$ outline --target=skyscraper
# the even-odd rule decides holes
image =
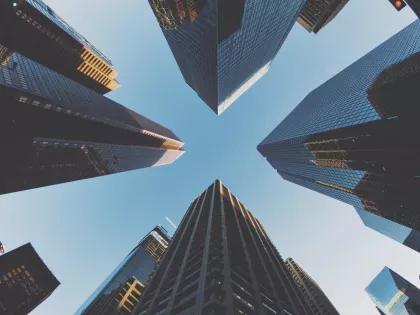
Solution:
[[[219,315],[242,314],[308,314],[300,300],[298,290],[294,284],[280,255],[258,220],[238,200],[218,179],[193,201],[176,232],[166,254],[157,269],[146,289],[134,314],[138,315],[153,314],[215,314]]]
[[[319,286],[295,261],[291,258],[286,258],[285,263],[293,279],[297,285],[303,296],[306,302],[311,309],[313,315],[339,315],[338,312]]]
[[[305,5],[300,14],[297,20],[300,25],[301,25],[309,32],[317,33],[337,16],[338,13],[342,10],[349,0],[307,0]]]
[[[415,315],[420,314],[420,290],[412,284],[392,270],[387,267],[385,267],[365,289],[369,296],[375,304],[382,314],[393,315]]]
[[[151,232],[146,235],[90,297],[78,310],[74,315],[121,315],[132,314],[133,309],[137,304],[147,282],[150,274],[154,269],[155,264],[161,260],[168,246],[170,239],[165,229],[160,226],[156,226]]]
[[[213,111],[219,115],[266,73],[294,24],[304,4],[304,0],[258,0],[254,1],[236,0],[229,1],[213,0],[149,0],[150,4],[186,82]]]
[[[0,315],[25,315],[29,313],[51,295],[60,284],[60,283],[48,268],[36,252],[32,245],[29,243],[0,256]]]
[[[418,122],[419,108],[417,103],[420,97],[418,86],[420,75],[420,21],[417,20],[338,74],[310,93],[257,147],[260,152],[284,179],[350,204],[360,211],[365,211],[420,232],[419,198],[420,186],[420,169],[417,160],[417,153],[420,147],[417,135],[420,128]]]
[[[4,64],[0,66],[0,98],[1,102],[0,129],[0,144],[4,149],[0,159],[0,194],[7,193],[110,174],[171,163],[184,153],[182,148],[183,143],[169,130],[78,83],[17,53],[13,53]]]
[[[77,32],[41,0],[3,0],[0,4],[0,64],[1,62],[1,51],[6,49],[10,52],[17,52],[33,60],[102,94],[117,88],[119,84],[116,80],[117,73],[113,67],[111,61],[85,38]]]

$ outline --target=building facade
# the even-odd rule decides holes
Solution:
[[[297,20],[299,24],[303,26],[308,32],[318,33],[321,29],[331,22],[344,7],[348,2],[350,0],[307,0],[305,5],[300,14]]]
[[[0,315],[25,315],[29,313],[33,310],[53,293],[60,283],[48,268],[36,252],[32,245],[29,243],[0,256]]]
[[[174,236],[165,256],[161,262],[142,296],[134,315],[157,314],[181,314],[186,315],[215,314],[219,315],[242,314],[277,314],[285,315],[296,314],[303,315],[308,314],[300,298],[298,290],[291,279],[280,255],[258,220],[246,208],[218,179],[192,202]]]
[[[417,104],[420,94],[417,87],[420,80],[420,21],[417,20],[338,74],[310,93],[258,146],[259,151],[284,179],[350,204],[360,211],[365,211],[416,231],[420,232],[420,220],[418,192],[420,191],[420,169],[417,162],[417,153],[420,149],[420,144],[416,136],[419,131],[418,117],[419,113]]]
[[[5,64],[0,65],[0,98],[2,102],[0,121],[0,143],[8,152],[0,157],[0,172],[4,174],[0,180],[0,194],[13,192],[110,174],[171,163],[184,153],[182,148],[183,144],[171,131],[88,88],[17,53],[13,53]]]
[[[3,0],[0,5],[0,44],[6,47],[11,51],[19,53],[102,94],[106,93],[119,87],[119,83],[116,78],[118,74],[109,59],[86,39],[61,18],[47,5],[41,0]]]
[[[292,258],[287,258],[285,261],[287,268],[306,302],[309,306],[313,315],[339,315],[339,313],[319,286]]]
[[[236,0],[231,1],[209,0],[149,0],[152,9],[160,25],[177,63],[186,82],[213,111],[219,115],[266,73],[294,24],[304,4],[304,0],[258,0],[254,1]]]
[[[367,293],[374,303],[381,314],[392,315],[413,315],[420,314],[420,290],[412,284],[392,270],[387,267],[385,267],[365,289]]]
[[[74,315],[120,315],[133,314],[132,311],[137,304],[149,278],[149,274],[154,270],[155,264],[161,260],[168,246],[170,239],[165,229],[160,226],[156,226],[151,232],[147,234],[110,275],[78,310]]]

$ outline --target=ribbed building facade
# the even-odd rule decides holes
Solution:
[[[309,306],[313,315],[339,315],[339,313],[320,287],[292,258],[287,258],[285,261],[287,268],[300,291],[305,301]]]
[[[5,0],[0,2],[0,44],[6,47],[11,51],[19,53],[41,64],[94,90],[99,93],[104,94],[119,87],[119,83],[116,79],[118,73],[113,67],[111,61],[85,38],[61,18],[47,5],[41,0]],[[1,60],[1,48],[0,50],[0,62]]]
[[[374,303],[381,314],[392,315],[415,315],[420,314],[420,290],[408,281],[392,270],[387,267],[385,267],[365,289],[367,293]]]
[[[32,311],[51,295],[58,287],[60,283],[43,261],[30,243],[29,243],[0,256],[0,315],[24,315],[28,314]]]
[[[305,5],[300,14],[297,20],[300,25],[301,25],[309,32],[317,33],[324,27],[333,20],[344,7],[348,2],[350,0],[307,0]]]
[[[2,103],[0,119],[0,144],[8,151],[0,156],[0,194],[13,192],[121,172],[171,163],[184,153],[182,148],[183,144],[171,131],[88,88],[18,53],[13,53],[4,64],[0,65],[0,99]]]
[[[149,0],[152,9],[160,25],[177,63],[186,82],[213,111],[219,115],[266,73],[294,24],[304,4],[304,0],[258,0],[254,1],[236,0],[229,1],[213,0]]]
[[[420,146],[417,135],[419,131],[418,110],[420,71],[420,21],[417,20],[310,93],[258,146],[259,151],[284,179],[350,204],[360,211],[365,211],[396,223],[394,234],[399,234],[401,225],[418,232],[420,231],[420,218],[418,193],[420,192],[420,170],[417,158]]]
[[[110,275],[87,300],[74,315],[122,315],[133,314],[134,309],[137,304],[149,278],[149,274],[154,270],[155,264],[159,262],[163,257],[170,241],[170,238],[163,227],[157,226],[140,241],[139,243],[126,257]]]
[[[246,208],[218,179],[192,202],[175,234],[166,254],[148,285],[134,313],[135,315],[156,314],[192,315],[207,314],[227,315],[236,314],[277,314],[285,315],[295,314],[304,315],[308,314],[300,298],[298,290],[292,281],[283,260],[258,220]]]

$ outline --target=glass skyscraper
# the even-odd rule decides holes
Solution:
[[[3,148],[7,148],[0,157],[0,194],[13,192],[126,171],[171,163],[183,154],[183,143],[171,131],[88,88],[18,53],[14,53],[0,67],[0,99],[2,104],[0,119],[0,143]]]
[[[293,281],[279,253],[259,221],[220,181],[218,179],[192,202],[175,234],[167,251],[150,282],[146,288],[134,313],[136,315],[164,315],[175,314],[182,315],[205,314],[229,315],[233,314],[304,315],[309,314],[297,288]]]
[[[257,0],[253,1],[237,0],[224,1],[215,0],[148,0],[159,23],[186,82],[215,113],[219,115],[266,73],[294,24],[304,4],[304,0]]]
[[[313,315],[339,315],[339,313],[320,287],[312,277],[307,274],[303,268],[298,265],[292,258],[287,258],[285,261],[287,268],[300,291],[304,299],[310,308]]]
[[[140,297],[149,278],[149,274],[154,270],[155,264],[161,260],[168,246],[170,239],[165,229],[161,226],[157,226],[149,233],[139,243],[126,257],[109,276],[80,308],[74,315],[117,315],[132,314],[132,311],[137,304]]]
[[[350,204],[356,208],[367,226],[374,228],[388,236],[405,244],[419,238],[417,233],[409,234],[409,229],[420,232],[420,218],[418,193],[420,192],[420,169],[417,159],[420,144],[417,135],[420,130],[418,101],[420,97],[418,86],[420,79],[420,21],[417,20],[310,93],[258,146],[259,151],[284,179]],[[365,212],[389,220],[383,222],[375,220]],[[419,245],[411,244],[410,247],[417,250]],[[391,221],[398,224],[388,224]]]
[[[30,243],[29,243],[0,256],[0,315],[27,315],[52,294],[58,287],[60,283],[48,268]]]
[[[381,314],[392,315],[416,315],[420,314],[420,290],[395,272],[387,267],[385,267],[365,289],[369,296],[377,307]]]

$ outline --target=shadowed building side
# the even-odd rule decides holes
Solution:
[[[184,153],[182,148],[183,144],[171,131],[88,88],[45,67],[15,52],[7,62],[0,66],[0,97],[1,101],[0,130],[0,142],[9,152],[0,157],[0,168],[3,175],[0,184],[0,193],[6,193],[99,176],[171,163]]]
[[[284,261],[292,277],[300,291],[304,299],[309,306],[313,315],[339,315],[339,313],[319,286],[292,258],[288,258]]]
[[[47,5],[41,0],[3,0],[0,4],[0,45],[4,45],[10,50],[21,54],[98,92],[104,94],[121,86],[116,79],[118,74],[109,59],[61,18]]]

